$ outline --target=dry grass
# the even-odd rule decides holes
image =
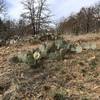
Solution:
[[[78,41],[92,41],[100,39],[100,33],[92,34],[94,33],[88,33],[90,34],[76,36],[70,35],[66,35],[62,36],[66,39],[65,40]]]
[[[54,100],[55,95],[57,96],[59,93],[61,97],[64,96],[64,98],[68,98],[68,100],[100,100],[100,36],[96,34],[92,35],[70,36],[64,36],[66,40],[70,40],[79,41],[77,40],[85,41],[96,42],[97,44],[97,50],[93,51],[84,51],[80,54],[66,54],[66,56],[63,60],[57,61],[53,61],[45,60],[41,63],[40,68],[36,69],[33,69],[29,66],[25,64],[16,64],[10,63],[8,59],[10,55],[15,54],[20,51],[26,51],[31,50],[34,48],[38,47],[40,45],[31,45],[27,44],[27,43],[20,46],[10,45],[12,46],[6,47],[1,47],[0,50],[0,95],[4,96],[4,100],[10,100],[11,96],[13,99],[11,100]]]

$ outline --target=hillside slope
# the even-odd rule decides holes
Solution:
[[[39,66],[39,68],[35,69],[32,68],[26,64],[18,63],[19,64],[14,64],[10,62],[9,61],[9,57],[14,54],[15,54],[20,51],[22,52],[26,51],[31,50],[38,47],[40,45],[30,45],[26,43],[27,44],[19,45],[11,45],[8,47],[1,47],[0,50],[0,98],[3,98],[3,100],[100,100],[100,38],[97,36],[93,36],[93,40],[91,36],[91,38],[85,38],[83,39],[79,38],[74,41],[85,41],[96,42],[98,48],[94,51],[91,50],[87,51],[83,51],[82,53],[78,54],[66,54],[66,58],[62,60],[59,61],[55,60],[43,60]]]

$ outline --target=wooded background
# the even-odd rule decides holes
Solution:
[[[51,12],[47,3],[47,0],[27,0],[29,1],[25,0],[22,3],[22,4],[24,7],[23,11],[24,11],[21,15],[19,20],[8,19],[10,18],[8,17],[5,17],[5,15],[7,16],[7,5],[4,0],[0,0],[0,34],[0,38],[8,39],[9,38],[12,36],[16,35],[21,36],[32,34],[34,37],[34,35],[38,35],[50,33],[56,34],[54,33],[61,34],[71,34],[75,35],[91,33],[99,33],[100,31],[100,2],[99,2],[93,6],[87,7],[88,8],[83,7],[78,13],[70,15],[68,18],[64,18],[54,25],[54,27],[53,27],[50,25],[55,23],[54,22],[52,19],[52,12]],[[3,19],[2,17],[3,15]]]

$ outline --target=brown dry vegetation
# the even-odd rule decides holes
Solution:
[[[3,98],[3,100],[100,100],[100,36],[98,35],[86,35],[84,36],[77,36],[79,37],[73,36],[74,37],[68,36],[64,36],[65,40],[69,40],[68,39],[76,41],[88,41],[93,42],[94,40],[97,44],[97,49],[94,51],[88,50],[90,51],[84,51],[80,54],[66,54],[66,55],[65,59],[58,61],[54,61],[46,60],[42,61],[40,66],[39,68],[35,69],[29,68],[31,67],[25,64],[16,64],[9,62],[9,57],[16,53],[20,51],[26,51],[31,50],[34,48],[38,47],[40,45],[30,45],[26,43],[27,44],[19,45],[12,45],[8,47],[1,47],[0,50],[0,98],[4,97]],[[59,98],[62,97],[63,99]]]
[[[96,40],[100,39],[100,33],[96,34],[91,33],[84,35],[77,35],[79,36],[71,35],[66,35],[68,36],[64,35],[62,36],[66,39],[65,40],[78,41],[96,41],[94,40],[98,41]]]

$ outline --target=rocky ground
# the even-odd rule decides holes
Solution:
[[[93,37],[94,38],[81,39],[81,41],[85,41],[96,42],[97,45],[97,49],[93,51],[94,50],[83,51],[82,53],[78,54],[70,53],[66,54],[65,58],[61,60],[48,60],[48,59],[41,61],[41,65],[36,65],[39,67],[34,69],[27,65],[28,64],[18,63],[16,64],[9,62],[9,57],[16,53],[20,51],[26,51],[34,49],[32,48],[36,48],[40,45],[31,45],[27,43],[20,45],[13,45],[2,47],[0,47],[0,100],[100,100],[100,38],[97,36]],[[79,37],[76,41],[80,40],[80,38]]]

